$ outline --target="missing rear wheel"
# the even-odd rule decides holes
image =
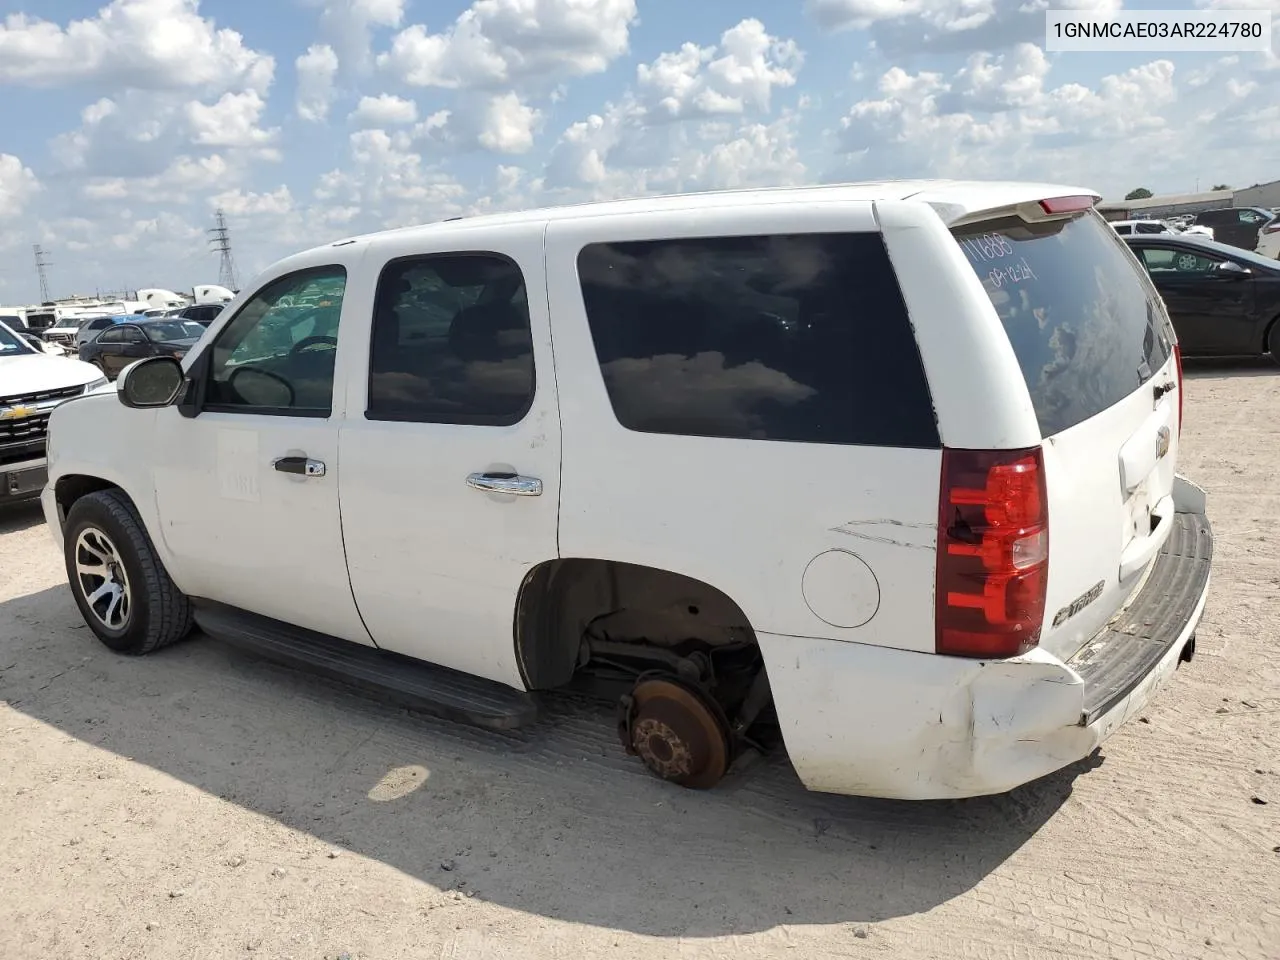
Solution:
[[[638,755],[652,773],[662,779],[693,789],[707,789],[718,783],[728,769],[731,757],[728,724],[714,704],[690,687],[669,679],[646,679],[638,684],[624,703],[625,715],[621,730],[624,746],[630,754]]]

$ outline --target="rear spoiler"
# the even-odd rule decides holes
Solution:
[[[943,202],[929,202],[949,229],[1004,216],[1018,216],[1029,223],[1057,219],[1067,219],[1094,208],[1102,197],[1096,194],[1076,194],[1074,195],[1049,197],[1037,200],[1025,201],[1003,206],[974,211],[968,210],[959,205]]]

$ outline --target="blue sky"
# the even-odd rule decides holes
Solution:
[[[351,233],[481,211],[643,193],[885,177],[940,176],[1019,178],[1084,184],[1112,197],[1138,186],[1171,192],[1280,179],[1280,65],[1273,54],[1045,53],[1042,0],[272,0],[0,0],[0,303],[21,304],[38,298],[31,244],[50,250],[53,295],[155,285],[183,289],[218,277],[206,233],[219,206],[227,211],[242,282],[281,255]],[[1130,2],[1125,7],[1280,7],[1274,0]],[[1055,0],[1054,7],[1120,9],[1122,0]]]

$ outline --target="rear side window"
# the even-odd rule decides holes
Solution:
[[[1014,216],[954,230],[955,236],[994,305],[1015,352],[1034,406],[1043,437],[1051,436],[1088,419],[1120,401],[1152,377],[1172,355],[1172,332],[1148,280],[1115,234],[1097,214],[1087,214],[1070,219],[1028,223]]]
[[[392,261],[382,272],[377,291],[373,322],[367,419],[376,420],[503,426],[518,424],[531,408],[535,393],[535,362],[526,288],[520,268],[510,258],[494,253],[461,253],[411,257]]]
[[[938,449],[940,443],[928,386],[896,277],[879,233],[727,237],[593,244],[580,251],[578,267],[588,321],[610,401],[621,425],[640,432],[762,440]]]

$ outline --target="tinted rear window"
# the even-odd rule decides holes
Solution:
[[[1090,214],[1070,219],[1029,224],[1017,217],[994,220],[953,231],[994,305],[1015,352],[1032,399],[1043,436],[1050,436],[1088,419],[1128,396],[1165,364],[1172,351],[1171,331],[1152,287],[1119,238],[1100,217]]]
[[[587,317],[610,400],[620,424],[634,431],[761,440],[938,448],[939,439],[929,391],[902,296],[879,233],[727,237],[596,244],[582,249],[578,264]]]

